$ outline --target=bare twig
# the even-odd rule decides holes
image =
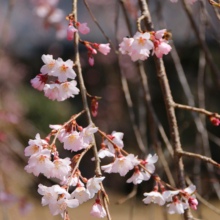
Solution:
[[[99,28],[102,33],[108,42],[109,42],[113,49],[116,54],[118,53],[118,52],[112,42],[108,37],[98,22],[91,10],[86,0],[83,0],[85,5],[89,12],[93,20]]]
[[[67,184],[67,192],[69,189],[69,185],[70,187],[71,180],[75,172],[78,168],[81,161],[83,157],[87,152],[88,150],[92,148],[93,144],[90,144],[80,155],[80,156],[77,161],[77,163],[76,163],[74,168],[71,173],[70,177]]]
[[[185,105],[174,103],[173,102],[173,107],[176,108],[187,110],[200,113],[207,115],[209,117],[213,116],[214,117],[220,119],[220,115],[218,113],[214,113],[201,108],[192,107],[192,106]]]
[[[180,156],[184,156],[189,157],[196,158],[211,164],[219,168],[220,168],[220,164],[219,164],[215,161],[208,157],[200,155],[201,154],[197,154],[184,151],[177,151],[177,152]]]
[[[137,28],[139,32],[142,32],[141,25],[141,21],[147,16],[144,14],[140,16],[137,20]]]

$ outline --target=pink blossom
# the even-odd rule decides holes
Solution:
[[[123,148],[124,146],[124,144],[122,140],[124,135],[124,133],[120,132],[113,131],[111,135],[109,135],[110,138],[118,147]],[[115,153],[115,151],[113,145],[107,140],[105,140],[104,143],[108,146],[110,151],[113,153]]]
[[[119,44],[120,49],[119,47],[119,51],[123,54],[129,54],[129,56],[132,52],[132,48],[131,46],[134,40],[133,38],[129,38],[126,37],[122,39],[124,40]]]
[[[100,183],[106,178],[104,177],[97,177],[93,176],[95,177],[89,179],[86,186],[87,186],[87,190],[88,190],[90,194],[90,198],[93,198],[96,192],[97,193],[101,188]]]
[[[94,204],[90,213],[91,216],[93,217],[100,218],[104,218],[106,216],[106,212],[104,208],[101,204],[101,203],[100,199],[96,199],[96,203]]]
[[[167,190],[163,192],[162,195],[165,201],[170,202],[173,200],[173,196],[178,195],[180,191],[178,190],[173,191]]]
[[[81,34],[88,34],[90,32],[90,28],[88,26],[87,28],[87,23],[79,23],[78,21],[77,27],[78,25],[78,30],[79,30]]]
[[[48,77],[47,75],[39,74],[35,77],[35,78],[30,81],[33,87],[38,90],[41,91],[43,90],[47,81]]]
[[[69,24],[68,28],[67,29],[67,38],[69,41],[73,40],[74,36],[74,33],[79,31],[75,28],[74,28],[72,24]]]
[[[40,71],[43,75],[47,74],[49,75],[53,75],[53,71],[55,64],[55,60],[54,60],[52,55],[42,55],[42,57],[41,57],[43,61],[46,64],[42,66],[40,70]]]
[[[69,133],[65,128],[63,128],[59,131],[58,138],[61,143],[63,143],[63,141],[64,137],[65,137],[70,134]],[[50,128],[55,130],[57,131],[63,126],[61,125],[49,125]]]
[[[55,203],[57,200],[59,194],[64,194],[69,198],[70,196],[68,192],[63,188],[62,188],[58,185],[54,185],[51,187],[47,187],[41,184],[39,184],[38,187],[38,193],[41,195],[43,195],[42,200],[42,202],[41,202],[43,206],[44,206],[51,203]]]
[[[73,96],[79,94],[79,92],[80,90],[76,87],[77,83],[75,80],[73,80],[69,82],[65,82],[60,84],[59,97],[57,100],[59,101],[63,101],[70,97],[75,97]]]
[[[79,186],[72,192],[71,197],[72,198],[76,198],[79,202],[79,204],[83,204],[81,203],[85,202],[90,199],[90,194],[88,190],[81,186]]]
[[[78,207],[79,205],[79,201],[76,199],[68,199],[64,197],[60,197],[58,200],[53,203],[50,203],[49,206],[50,211],[52,215],[62,214],[60,215],[63,216],[64,212],[65,211],[67,207],[74,208]]]
[[[143,199],[143,202],[146,204],[152,203],[150,202],[156,203],[161,206],[165,204],[165,201],[162,195],[161,194],[161,193],[153,191],[149,193],[144,193],[144,196],[147,196],[147,198]]]
[[[98,47],[98,51],[104,54],[105,55],[106,55],[110,52],[111,48],[108,46],[111,44],[108,43],[106,44],[99,44]]]
[[[63,138],[64,145],[64,149],[68,150],[75,151],[75,152],[80,150],[84,148],[83,143],[83,139],[80,135],[79,132],[75,131],[74,131],[68,135],[67,136]]]
[[[115,157],[115,154],[109,151],[110,150],[106,148],[104,149],[100,149],[98,152],[98,157],[102,159],[105,157]],[[96,159],[94,157],[90,160],[94,161]]]
[[[108,173],[118,173],[122,176],[125,176],[129,170],[133,169],[134,167],[140,163],[141,162],[137,160],[137,156],[136,158],[133,154],[129,154],[129,155],[125,157],[123,156],[120,157],[115,160],[112,164],[106,165],[101,167],[101,169]]]
[[[163,30],[156,31],[155,34],[155,38],[158,40],[163,40],[164,33],[166,32],[166,29],[161,29]]]
[[[36,134],[35,139],[36,140],[32,140],[30,139],[28,143],[29,145],[29,146],[25,148],[24,153],[25,151],[25,156],[30,156],[41,151],[42,149],[43,151],[43,146],[48,145],[48,144],[45,140],[41,139],[39,134]]]
[[[58,78],[60,82],[64,82],[68,79],[66,78],[75,79],[76,75],[76,74],[72,68],[73,68],[73,61],[69,60],[65,61],[65,62],[60,58],[59,57],[56,61],[54,68],[53,75],[58,77]]]
[[[56,100],[54,99],[60,100],[60,84],[55,83],[53,84],[45,84],[44,91],[45,96],[52,100]]]
[[[155,52],[155,54],[158,58],[162,58],[164,54],[166,55],[171,51],[172,47],[168,44],[165,42],[160,41],[158,45],[154,47],[153,51],[153,55]]]
[[[83,129],[80,133],[80,135],[83,139],[84,144],[89,145],[91,142],[92,144],[93,138],[93,134],[97,132],[98,130],[98,128],[93,125],[95,124],[91,123],[90,125]]]
[[[48,174],[46,174],[46,176],[53,177],[57,178],[62,180],[63,176],[69,175],[68,174],[71,170],[70,164],[71,164],[70,158],[66,158],[64,159],[58,158],[53,161],[54,167],[51,168],[53,169],[48,170]]]
[[[184,203],[183,203],[177,199],[174,199],[174,201],[166,206],[169,207],[168,212],[170,214],[179,213],[177,214],[182,214],[184,213],[184,209],[186,209],[189,207]]]
[[[135,172],[133,174],[126,182],[129,183],[133,182],[134,185],[140,184],[144,179],[144,177],[143,173],[139,171],[138,166],[137,169],[135,167]]]
[[[158,159],[158,157],[155,153],[153,157],[150,153],[147,157],[148,158],[143,161],[142,162],[142,163],[148,171],[152,174],[154,173],[155,169],[154,163],[156,163]]]
[[[50,157],[51,151],[46,149],[45,149],[37,153],[33,154],[30,158],[26,167],[25,165],[25,169],[28,173],[32,173],[36,176],[37,176],[41,173],[44,173],[42,174],[47,175],[50,170],[54,167],[54,164],[51,162]]]

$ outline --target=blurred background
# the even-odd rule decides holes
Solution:
[[[52,54],[55,59],[60,57],[64,60],[74,59],[74,44],[66,39],[66,31],[68,23],[65,18],[72,10],[72,1],[50,0],[45,1],[37,0],[0,0],[0,200],[1,212],[0,219],[6,220],[23,219],[61,219],[61,216],[51,216],[48,207],[41,207],[41,197],[37,192],[37,187],[39,183],[50,186],[54,180],[49,180],[42,176],[37,177],[24,171],[24,167],[29,159],[24,156],[24,149],[28,144],[28,139],[33,139],[38,132],[43,139],[50,133],[49,124],[63,124],[73,115],[81,111],[83,107],[80,95],[68,100],[60,102],[50,100],[44,96],[43,92],[36,90],[30,85],[30,80],[38,74],[43,63],[40,57],[44,54]],[[141,131],[142,138],[148,153],[154,154],[155,150],[151,140],[149,124],[150,120],[144,101],[144,94],[140,83],[140,79],[136,66],[128,56],[119,55],[119,59],[112,49],[108,56],[98,53],[95,57],[95,64],[92,68],[88,63],[87,49],[80,44],[80,52],[83,74],[87,90],[91,95],[103,97],[99,102],[98,115],[93,119],[95,124],[102,130],[108,134],[115,130],[124,133],[125,150],[140,156],[141,152],[138,147],[121,84],[121,76],[119,68],[127,80],[133,103],[136,123]],[[186,78],[190,87],[196,106],[203,107],[212,112],[220,113],[219,94],[219,89],[209,67],[204,60],[204,56],[181,2],[172,3],[168,0],[148,0],[149,7],[156,30],[167,28],[172,34],[171,44],[175,45]],[[138,186],[136,196],[120,205],[115,204],[133,190],[133,184],[126,184],[126,180],[131,176],[132,171],[125,177],[121,177],[117,174],[105,175],[104,184],[110,199],[110,209],[113,219],[180,219],[179,215],[168,215],[164,209],[156,205],[145,205],[141,202],[144,192],[152,191],[154,182],[150,180]],[[204,154],[210,154],[213,159],[220,163],[220,128],[213,125],[208,118],[198,117],[206,129],[204,133],[199,133],[194,121],[198,116],[184,110],[176,110],[182,146],[184,150]],[[90,7],[99,23],[116,48],[125,36],[129,35],[121,6],[117,0],[87,0]],[[218,14],[206,1],[200,1],[192,5],[193,17],[199,29],[201,38],[204,38],[215,64],[220,68],[219,56],[220,28]],[[192,159],[184,158],[185,170],[186,174],[197,186],[197,192],[218,208],[220,204],[218,196],[220,192],[219,186],[220,170],[215,168],[208,169],[205,163]],[[153,58],[149,57],[144,63],[149,83],[149,88],[152,99],[152,105],[169,138],[169,129],[162,94],[157,78]],[[185,104],[189,101],[184,93],[174,62],[177,54],[170,54],[163,57],[171,89],[175,102]],[[92,19],[83,2],[78,1],[78,21],[87,22],[91,33],[80,37],[84,40],[96,43],[108,43]],[[137,0],[125,0],[124,4],[129,16],[133,34],[137,31],[136,20],[140,13]],[[91,219],[89,214],[94,201],[90,201],[69,212],[71,219]],[[86,178],[94,177],[94,163],[89,159],[93,156],[91,150],[84,158],[79,169]],[[219,216],[203,205],[199,205],[199,210],[193,213],[196,217],[204,219],[215,219]],[[175,169],[172,159],[159,136],[160,143],[171,170],[175,178]],[[165,180],[169,181],[159,160],[155,171]],[[73,157],[75,154],[62,150],[61,144],[58,148],[61,157]],[[82,115],[76,122],[82,126],[87,126],[86,117]],[[111,161],[106,159],[102,161],[103,166]],[[99,147],[101,138],[97,135],[97,142]]]

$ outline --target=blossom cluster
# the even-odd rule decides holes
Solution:
[[[24,169],[29,173],[33,173],[36,177],[41,173],[48,178],[56,178],[60,180],[60,185],[54,185],[49,187],[39,184],[38,192],[42,195],[42,205],[49,205],[49,208],[52,215],[63,214],[67,207],[74,208],[94,197],[96,193],[98,193],[96,201],[92,208],[91,215],[97,217],[97,216],[104,217],[106,214],[105,209],[103,208],[99,199],[99,192],[101,188],[100,184],[104,179],[106,177],[94,177],[87,180],[87,179],[82,176],[80,170],[76,169],[75,173],[72,173],[79,155],[75,155],[72,160],[68,157],[63,159],[59,157],[59,153],[55,145],[49,145],[48,141],[50,140],[51,135],[55,135],[63,145],[65,150],[78,151],[86,148],[93,142],[92,135],[99,129],[92,124],[91,124],[85,128],[83,128],[73,121],[71,123],[63,126],[61,125],[49,125],[53,129],[51,133],[43,140],[38,133],[34,140],[29,140],[29,145],[25,149],[25,156],[30,156],[28,164]],[[70,195],[67,190],[70,185],[76,188]]]
[[[194,194],[196,190],[196,186],[191,184],[190,186],[182,190],[165,190],[163,186],[161,184],[162,193],[158,192],[158,188],[159,187],[155,186],[155,190],[149,193],[144,193],[144,197],[145,195],[147,197],[142,201],[146,204],[148,204],[152,202],[162,206],[167,202],[168,202],[167,207],[169,207],[168,212],[170,214],[179,213],[177,214],[182,214],[184,213],[184,209],[188,209],[189,207],[195,210],[197,209],[198,202]]]
[[[131,57],[132,61],[142,60],[146,60],[149,56],[150,54],[150,50],[153,50],[152,55],[156,54],[155,55],[159,58],[162,58],[164,54],[166,55],[170,52],[172,48],[171,47],[168,43],[168,39],[169,34],[165,29],[154,32],[146,32],[140,33],[142,32],[136,32],[136,34],[132,37],[127,37],[123,38],[123,40],[119,45],[119,51],[123,54],[127,54]]]
[[[40,91],[44,90],[44,92],[45,96],[52,100],[63,101],[70,97],[73,97],[79,93],[79,89],[76,87],[77,83],[74,79],[75,79],[76,75],[75,71],[73,69],[73,65],[74,67],[73,61],[70,60],[64,61],[60,58],[56,59],[58,60],[53,59],[53,55],[42,55],[42,59],[44,63],[40,70],[42,72],[39,74],[33,79],[31,81],[32,86]],[[51,81],[47,83],[49,76],[54,76],[58,78],[56,81]],[[68,78],[73,80],[67,81]]]

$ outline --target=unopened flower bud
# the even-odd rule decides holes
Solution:
[[[210,116],[209,118],[212,124],[216,126],[219,126],[220,122],[220,120],[213,116]]]

